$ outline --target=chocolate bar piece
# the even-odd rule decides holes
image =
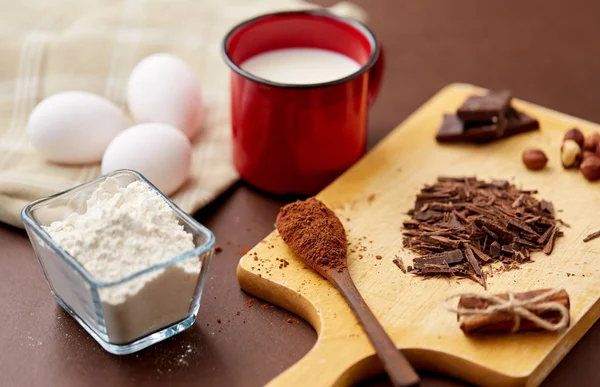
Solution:
[[[436,140],[443,143],[462,142],[477,142],[479,143],[492,141],[501,138],[504,134],[507,123],[507,119],[502,119],[496,123],[489,123],[482,126],[472,127],[468,124],[463,123],[456,115],[450,114],[445,114],[444,117],[443,122],[436,136]]]
[[[496,92],[492,92],[483,96],[470,96],[457,111],[457,116],[464,122],[489,122],[496,123],[505,116],[506,112],[510,105],[511,95],[509,91],[500,91]]]
[[[442,125],[440,127],[436,136],[436,140],[439,142],[454,142],[467,141],[468,139],[463,135],[464,129],[463,124],[457,116],[452,114],[444,114]]]
[[[539,122],[535,119],[530,116],[511,107],[508,110],[506,114],[507,124],[504,135],[504,137],[507,137],[539,129]]]
[[[511,107],[506,111],[506,118],[495,124],[491,123],[465,123],[455,115],[448,114],[444,115],[444,120],[436,136],[436,140],[443,143],[466,142],[476,142],[481,143],[520,134],[539,129],[539,122],[530,116]]]
[[[507,124],[507,119],[504,117],[500,117],[496,123],[488,122],[463,122],[464,131],[466,135],[470,136],[471,140],[477,142],[483,142],[492,141],[503,137]]]

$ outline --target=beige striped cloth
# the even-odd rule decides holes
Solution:
[[[84,90],[105,96],[126,111],[125,87],[128,76],[134,65],[145,56],[158,52],[169,52],[179,56],[194,69],[201,85],[205,108],[201,134],[194,141],[192,176],[182,189],[172,198],[184,211],[191,213],[202,207],[226,189],[238,178],[231,161],[229,116],[228,69],[221,59],[221,40],[230,28],[242,20],[273,11],[312,8],[317,6],[298,0],[178,0],[21,0],[3,2],[0,23],[0,221],[21,227],[20,210],[30,201],[53,194],[96,177],[100,174],[99,165],[68,167],[46,163],[30,145],[25,131],[29,115],[38,102],[55,93],[70,90]],[[349,3],[340,3],[331,8],[332,12],[364,20],[364,12]]]

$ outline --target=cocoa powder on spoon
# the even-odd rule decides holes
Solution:
[[[276,220],[276,226],[285,242],[315,270],[320,273],[333,269],[343,270],[346,266],[347,242],[344,228],[336,214],[315,198],[310,198],[302,202],[298,201],[284,206],[280,211]]]
[[[363,299],[354,284],[347,268],[347,240],[344,228],[338,217],[325,205],[315,198],[310,198],[304,201],[297,201],[283,207],[277,216],[276,225],[279,232],[284,241],[299,258],[334,285],[345,299],[359,321],[377,353],[394,386],[414,386],[419,384],[419,377],[388,335]]]

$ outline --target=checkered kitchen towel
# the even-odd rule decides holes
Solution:
[[[201,133],[194,141],[192,175],[187,184],[172,198],[184,211],[192,213],[206,204],[226,189],[238,178],[231,161],[228,88],[228,69],[220,57],[221,40],[229,29],[240,21],[265,13],[282,10],[317,8],[301,0],[134,0],[21,0],[2,2],[0,17],[0,221],[21,227],[20,210],[30,201],[53,194],[96,177],[101,173],[98,165],[68,167],[46,163],[29,144],[26,132],[28,116],[37,103],[49,95],[68,90],[84,90],[105,96],[126,110],[125,85],[131,69],[142,58],[155,52],[170,52],[180,57],[194,69],[199,80],[205,104],[205,113]],[[331,8],[332,12],[364,20],[364,12],[349,3],[340,3]]]

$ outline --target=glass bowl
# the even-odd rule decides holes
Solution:
[[[23,209],[21,214],[25,227],[52,293],[58,303],[107,351],[114,354],[129,354],[140,350],[183,331],[191,326],[195,321],[214,248],[215,238],[211,232],[180,209],[167,197],[137,172],[129,170],[118,170],[94,180],[49,197],[32,202]],[[114,177],[123,188],[132,182],[141,181],[149,185],[166,201],[185,230],[193,235],[194,249],[113,282],[104,282],[95,278],[77,260],[58,245],[42,227],[63,219],[73,212],[82,213],[86,211],[86,201],[107,177]],[[126,287],[141,276],[152,276],[155,286],[146,286],[137,293],[116,304],[102,298],[104,292],[117,291],[122,287]],[[173,277],[174,272],[183,273],[181,263],[199,260],[190,264],[200,265],[198,274],[186,272],[185,277]]]

